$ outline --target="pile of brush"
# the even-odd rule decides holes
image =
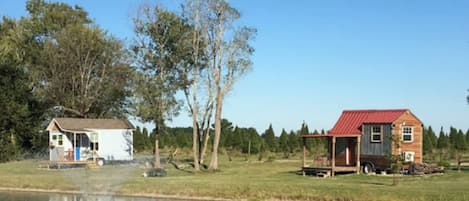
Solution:
[[[442,173],[446,170],[445,169],[443,166],[439,166],[435,164],[421,163],[413,163],[411,164],[410,164],[408,172],[411,175],[420,175],[438,173]]]

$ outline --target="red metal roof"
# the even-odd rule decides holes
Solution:
[[[391,123],[398,119],[402,114],[408,111],[407,109],[397,109],[395,110],[345,110],[340,117],[333,128],[329,133],[331,135],[356,135],[361,134],[361,126],[366,123]]]

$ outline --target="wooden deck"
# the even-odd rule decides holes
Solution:
[[[305,166],[306,167],[302,167],[302,171],[303,175],[313,175],[326,177],[333,176],[333,170],[332,166],[315,167]],[[334,171],[334,173],[352,173],[357,172],[357,167],[355,166],[335,166]]]

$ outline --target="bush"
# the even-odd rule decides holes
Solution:
[[[438,162],[438,166],[442,166],[446,168],[449,168],[450,164],[450,162],[445,160],[440,161]]]
[[[153,168],[147,171],[142,175],[145,177],[164,177],[168,174],[167,173],[163,168]]]

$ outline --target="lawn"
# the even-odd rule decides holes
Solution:
[[[260,200],[267,200],[271,199],[282,200],[436,200],[469,200],[469,171],[458,172],[450,171],[442,175],[420,176],[399,176],[400,183],[396,186],[392,186],[392,176],[373,176],[349,174],[326,179],[311,177],[304,177],[294,173],[299,169],[300,160],[280,160],[269,162],[245,161],[241,158],[235,158],[230,162],[222,156],[219,172],[203,172],[195,174],[178,170],[168,166],[168,176],[163,178],[145,178],[141,176],[143,170],[140,165],[109,165],[99,169],[87,169],[83,168],[59,170],[52,170],[38,169],[38,162],[30,160],[0,164],[0,187],[25,188],[53,190],[67,190],[89,192],[101,191],[133,195],[146,195],[153,194],[237,199]]]

